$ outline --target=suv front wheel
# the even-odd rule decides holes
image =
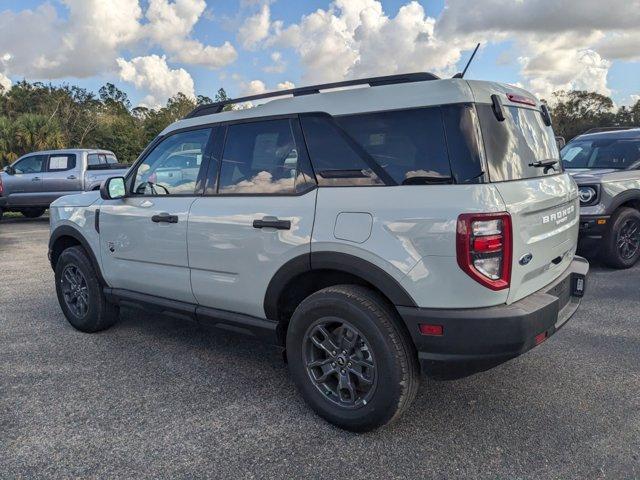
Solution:
[[[107,329],[117,321],[119,316],[119,307],[107,302],[97,275],[84,249],[78,245],[67,249],[62,252],[56,264],[55,271],[56,290],[60,306],[70,324],[75,328],[84,332],[91,333]]]
[[[353,431],[368,431],[384,425],[399,417],[415,398],[419,382],[419,367],[415,350],[406,332],[399,327],[393,310],[379,295],[367,288],[355,285],[340,285],[326,288],[307,297],[295,311],[288,328],[286,344],[289,368],[294,381],[308,404],[324,419],[342,428]]]
[[[613,215],[611,223],[611,228],[608,234],[605,238],[605,246],[603,254],[603,259],[608,266],[621,269],[629,268],[636,264],[640,256],[640,212],[632,208],[621,208]]]

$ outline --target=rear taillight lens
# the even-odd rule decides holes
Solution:
[[[477,214],[463,214],[458,217],[456,243],[458,264],[468,275],[483,285],[493,290],[501,290],[509,287],[511,275],[512,249],[512,228],[510,214],[505,213]]]
[[[3,187],[2,178],[0,175],[0,196],[2,196],[3,192]]]

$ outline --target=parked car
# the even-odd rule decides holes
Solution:
[[[124,174],[126,167],[119,165],[115,155],[111,151],[91,149],[71,149],[34,152],[23,156],[0,172],[0,219],[5,211],[19,212],[30,219],[41,216],[52,202],[61,196],[91,190],[97,190],[103,180],[114,175]]]
[[[578,136],[568,143],[561,153],[564,167],[573,177],[579,186],[581,208],[580,219],[580,248],[597,252],[605,263],[614,268],[628,268],[636,264],[640,256],[640,128],[615,131],[605,131]]]
[[[414,399],[421,373],[438,378],[457,378],[492,367],[530,350],[558,331],[576,311],[584,292],[588,263],[575,255],[578,235],[578,186],[562,169],[548,110],[529,93],[513,86],[420,73],[335,83],[243,98],[239,102],[288,95],[248,110],[222,111],[227,102],[203,106],[164,130],[123,177],[109,178],[98,193],[64,197],[51,205],[50,257],[60,306],[73,327],[86,332],[102,331],[116,322],[120,306],[140,307],[268,340],[284,347],[292,378],[310,407],[330,422],[353,431],[367,431],[396,419]],[[156,183],[168,159],[187,151],[203,156],[195,180],[188,188]],[[357,84],[369,85],[365,88],[323,91]]]

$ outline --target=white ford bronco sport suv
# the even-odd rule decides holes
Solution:
[[[308,404],[325,419],[348,430],[367,431],[397,418],[415,398],[420,375],[452,379],[485,370],[524,353],[554,334],[575,313],[584,290],[588,263],[575,255],[578,235],[579,204],[576,183],[562,170],[548,110],[527,92],[513,86],[417,73],[328,84],[236,99],[241,102],[279,97],[250,109],[222,111],[227,102],[199,107],[184,119],[166,128],[146,149],[124,177],[109,178],[98,191],[60,198],[51,207],[50,257],[60,306],[73,327],[90,333],[106,329],[117,321],[120,306],[139,307],[262,338],[284,347],[291,375]]]

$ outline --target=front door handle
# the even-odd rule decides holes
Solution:
[[[153,215],[151,218],[152,222],[157,223],[178,223],[178,216],[176,215],[171,215],[168,213],[164,213],[164,212],[157,215]]]
[[[74,175],[71,175],[66,178],[72,180],[74,180],[78,178]]]
[[[275,217],[265,217],[262,219],[258,219],[253,221],[253,227],[261,229],[262,228],[274,228],[280,230],[290,230],[291,226],[291,222],[288,220],[280,220]]]

